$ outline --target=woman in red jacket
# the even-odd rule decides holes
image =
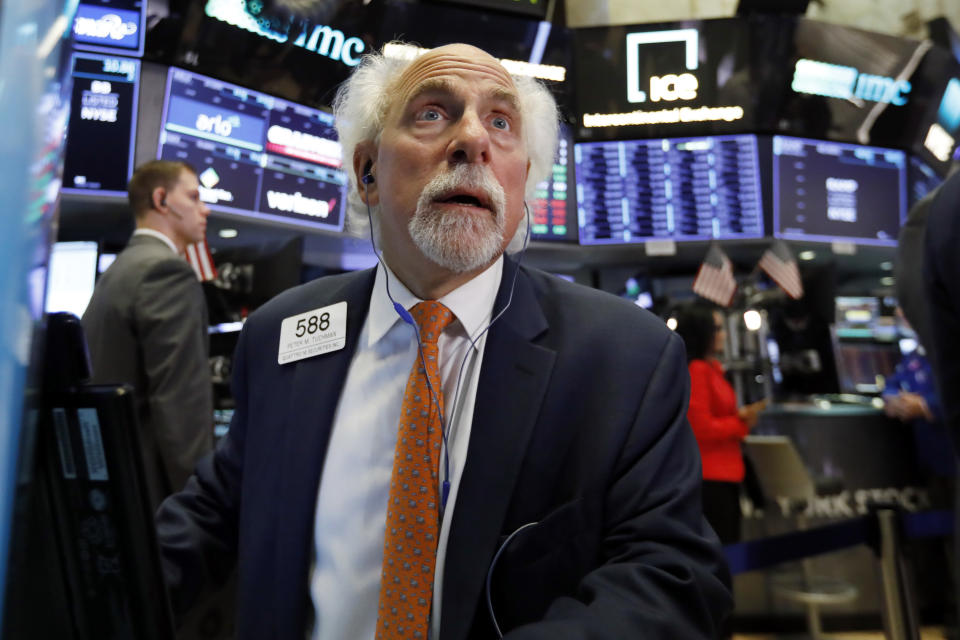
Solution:
[[[701,452],[703,479],[702,497],[704,514],[724,545],[739,541],[741,512],[739,503],[740,485],[746,473],[740,444],[751,428],[756,424],[758,415],[766,403],[762,401],[738,408],[735,391],[724,375],[723,369],[717,358],[723,351],[726,340],[723,315],[719,311],[699,303],[687,306],[677,314],[677,332],[685,341],[691,385],[691,395],[687,415]]]

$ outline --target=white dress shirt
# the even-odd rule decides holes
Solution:
[[[309,636],[314,640],[373,640],[375,636],[388,495],[403,393],[418,349],[413,328],[401,321],[384,290],[388,278],[392,297],[407,310],[420,301],[382,264],[377,271],[369,308],[346,379],[334,419],[318,493],[315,515],[314,556],[309,585],[316,618]],[[439,638],[443,568],[450,525],[467,453],[476,392],[486,336],[502,274],[502,257],[484,272],[439,300],[458,318],[442,332],[438,341],[447,435],[444,454],[449,457],[450,492],[439,535],[431,619],[431,638]],[[446,476],[443,458],[439,473],[441,482]],[[463,371],[458,395],[457,378],[462,365]],[[470,340],[483,333],[471,349]]]
[[[158,239],[164,242],[174,253],[179,255],[179,252],[174,242],[167,236],[161,232],[148,228],[138,228],[133,231],[133,236],[140,235],[150,236]]]

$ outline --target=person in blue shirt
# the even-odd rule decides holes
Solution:
[[[892,375],[887,378],[883,395],[885,415],[912,425],[918,462],[925,476],[940,478],[954,477],[955,464],[951,442],[942,418],[942,414],[931,365],[922,347],[918,345],[916,349],[904,356]],[[905,325],[909,326],[898,307],[897,316]]]

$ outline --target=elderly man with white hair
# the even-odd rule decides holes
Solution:
[[[228,435],[183,491],[161,506],[157,523],[165,572],[177,612],[187,611],[205,585],[218,583],[235,564],[239,569],[237,637],[335,640],[511,638],[714,638],[730,605],[728,578],[716,538],[701,516],[699,456],[686,417],[688,386],[683,345],[658,319],[626,301],[540,273],[504,253],[525,243],[533,186],[549,172],[557,135],[556,106],[548,91],[534,80],[511,77],[495,58],[467,44],[435,48],[407,61],[369,55],[341,88],[334,106],[350,184],[351,216],[369,219],[381,261],[376,269],[320,279],[287,291],[250,316],[237,347],[233,378],[236,413]]]

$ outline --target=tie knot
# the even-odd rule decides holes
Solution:
[[[420,333],[421,342],[435,344],[444,328],[452,322],[455,318],[454,314],[442,304],[434,300],[426,300],[415,305],[411,310],[411,315],[417,323]]]

